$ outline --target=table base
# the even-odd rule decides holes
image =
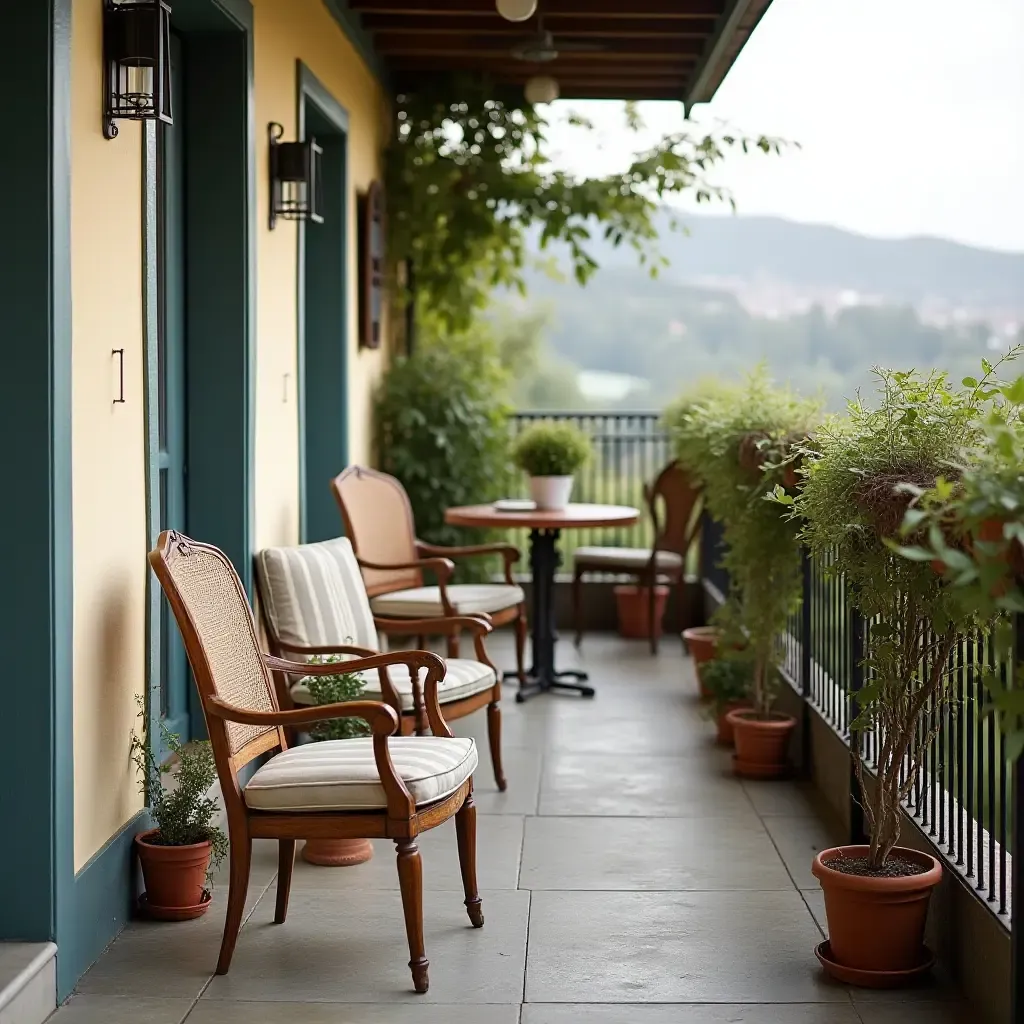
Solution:
[[[516,695],[516,703],[523,703],[536,694],[559,690],[578,693],[583,697],[590,698],[595,697],[595,690],[592,686],[583,685],[589,678],[587,673],[576,670],[553,671],[542,675],[530,670],[526,675],[526,683],[521,685]],[[512,673],[513,677],[518,678],[518,673]],[[566,682],[567,678],[575,682]]]

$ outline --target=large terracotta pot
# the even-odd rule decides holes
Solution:
[[[812,871],[823,889],[832,959],[838,964],[854,970],[872,972],[909,972],[921,963],[925,924],[931,892],[942,879],[942,867],[933,856],[897,846],[891,854],[927,869],[920,874],[898,877],[881,877],[847,874],[828,865],[841,856],[854,858],[867,856],[869,846],[847,846],[824,850],[813,859]]]
[[[720,628],[707,626],[689,628],[683,631],[683,636],[690,654],[693,659],[699,687],[701,699],[708,699],[711,695],[704,685],[702,678],[702,666],[717,657],[717,651],[721,633]]]
[[[650,588],[627,585],[614,586],[620,636],[625,638],[636,639],[649,639],[651,635],[651,625],[649,621],[650,597]],[[662,633],[662,622],[669,592],[669,587],[662,585],[658,585],[655,592],[654,607],[654,624],[655,636],[660,637]]]
[[[974,538],[978,541],[990,543],[1002,543],[1004,539],[1004,529],[1005,521],[997,518],[991,518],[983,521],[980,525]],[[1009,564],[1015,576],[1019,578],[1024,574],[1024,552],[1016,538],[1008,542],[1005,551],[1001,553],[1000,560]]]
[[[373,845],[368,839],[352,839],[313,838],[305,841],[302,851],[302,857],[309,863],[321,866],[339,867],[352,866],[366,862],[373,857]]]
[[[758,719],[752,709],[736,709],[728,713],[726,717],[733,729],[735,746],[734,769],[737,775],[749,778],[775,778],[783,776],[788,770],[787,751],[790,735],[797,722],[793,717],[775,713],[768,719]]]
[[[733,711],[749,708],[749,703],[745,701],[735,701],[723,706],[716,718],[716,724],[717,730],[716,741],[720,746],[733,747],[735,740],[733,725],[728,716]]]
[[[139,902],[149,916],[165,920],[182,920],[202,916],[210,906],[210,897],[206,885],[207,871],[212,852],[210,841],[182,846],[166,846],[151,841],[159,834],[157,828],[135,835],[135,846],[139,856],[145,887],[144,898]]]

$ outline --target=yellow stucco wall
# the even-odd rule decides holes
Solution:
[[[378,176],[387,127],[385,100],[378,83],[320,0],[254,0],[255,102],[257,137],[258,266],[257,283],[258,364],[256,406],[256,546],[295,543],[298,537],[298,425],[295,400],[297,341],[296,285],[297,265],[297,225],[281,220],[271,233],[266,222],[268,189],[266,125],[273,120],[283,125],[285,140],[297,137],[296,61],[301,59],[349,114],[349,264],[348,397],[349,451],[351,462],[370,461],[370,397],[385,360],[384,353],[357,349],[356,195]],[[308,488],[327,487],[327,481],[308,481]]]
[[[100,131],[101,4],[75,4],[73,31],[72,221],[73,388],[75,864],[78,870],[143,806],[129,758],[129,734],[135,722],[135,697],[145,683],[146,521],[141,220],[142,145],[140,125],[121,121],[119,138],[108,143]],[[384,354],[357,349],[356,196],[377,174],[386,130],[385,101],[378,84],[319,0],[254,0],[256,174],[257,181],[255,547],[298,541],[297,319],[296,314],[297,237],[295,224],[281,221],[272,233],[266,223],[268,196],[266,124],[273,120],[284,125],[286,139],[296,137],[296,60],[301,58],[349,114],[349,435],[352,460],[366,461],[370,450],[369,407],[371,387],[384,366]],[[125,348],[125,404],[114,405],[118,366],[110,350]]]
[[[101,4],[75,4],[72,43],[72,166],[71,187],[73,376],[74,676],[75,859],[76,871],[143,805],[129,760],[129,735],[135,719],[134,694],[144,689],[146,537],[141,248],[142,157],[140,124],[121,122],[119,138],[108,142],[100,132]],[[112,404],[118,390],[117,363],[110,350],[125,348],[125,404]]]

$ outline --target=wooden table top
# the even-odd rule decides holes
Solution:
[[[623,526],[635,524],[641,515],[638,509],[626,506],[591,504],[569,504],[563,511],[538,510],[510,512],[496,510],[491,504],[480,504],[446,509],[445,520],[448,525],[488,528],[569,529],[578,528]]]

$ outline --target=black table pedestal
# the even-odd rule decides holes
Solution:
[[[585,672],[574,670],[558,671],[555,667],[555,648],[557,640],[554,587],[556,571],[561,561],[557,545],[560,531],[556,529],[532,529],[530,555],[533,593],[532,622],[532,648],[533,666],[526,674],[526,682],[521,684],[516,696],[517,702],[522,703],[535,694],[558,690],[576,692],[585,697],[592,697],[596,694],[592,687],[584,685],[588,678]],[[517,673],[505,673],[506,678],[517,678]]]

